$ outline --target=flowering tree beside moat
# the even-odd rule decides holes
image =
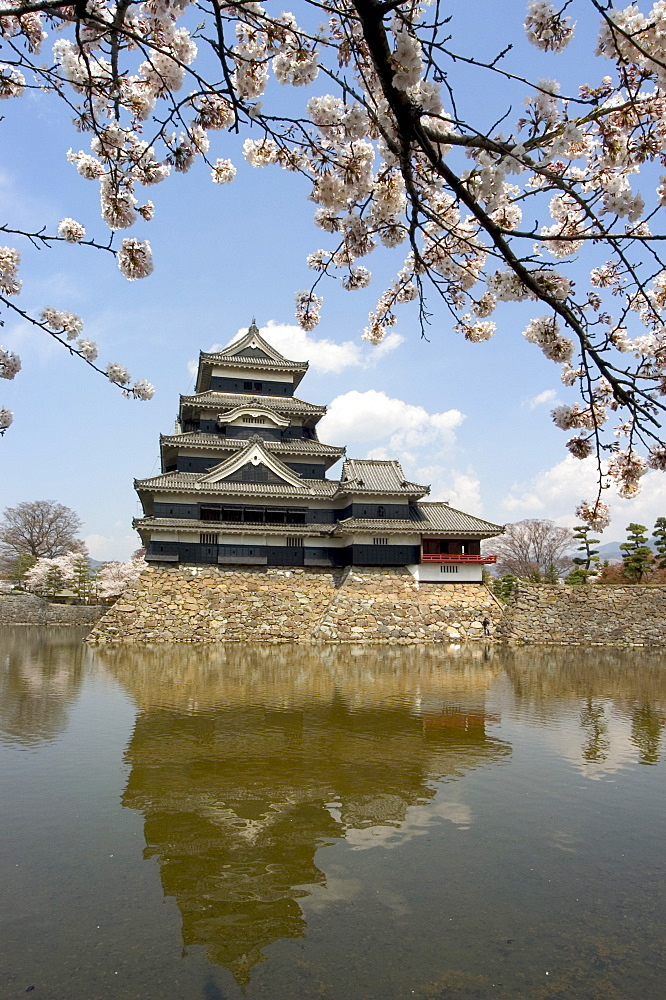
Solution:
[[[659,434],[666,391],[666,270],[662,257],[666,176],[661,176],[666,138],[666,6],[617,8],[599,0],[578,0],[558,6],[532,0],[515,25],[543,53],[561,53],[575,37],[575,16],[594,10],[598,25],[588,47],[604,60],[607,73],[564,92],[558,82],[531,73],[531,66],[517,65],[509,43],[486,62],[475,56],[470,22],[479,9],[451,18],[443,4],[368,0],[299,1],[297,13],[274,14],[261,3],[177,0],[48,2],[0,1],[1,46],[0,97],[19,101],[35,90],[65,102],[81,135],[81,147],[66,152],[73,169],[100,188],[102,218],[113,237],[91,239],[76,218],[63,218],[56,232],[27,233],[5,225],[8,245],[0,249],[0,301],[7,313],[19,313],[135,398],[149,399],[154,389],[144,380],[133,381],[122,364],[97,365],[98,346],[84,335],[82,318],[48,306],[37,316],[20,308],[21,249],[62,241],[97,248],[113,256],[128,281],[146,277],[153,269],[150,241],[113,235],[153,216],[154,206],[143,192],[203,158],[216,185],[232,182],[235,172],[221,132],[244,134],[243,155],[253,167],[278,167],[300,175],[300,190],[311,200],[324,247],[308,254],[312,286],[296,294],[296,315],[305,331],[318,324],[324,278],[335,277],[349,291],[370,285],[369,257],[383,250],[402,251],[394,279],[381,291],[365,328],[364,338],[378,344],[394,324],[401,304],[417,300],[422,331],[428,326],[433,299],[441,300],[457,333],[476,343],[494,336],[506,302],[533,304],[522,334],[560,368],[563,383],[579,388],[579,402],[553,410],[555,424],[571,434],[566,447],[578,459],[597,454],[600,490],[613,481],[622,497],[635,496],[647,467],[666,470],[666,448]],[[503,121],[489,125],[482,105],[468,121],[458,111],[456,67],[463,64],[478,74],[479,86],[507,95]],[[578,515],[597,531],[607,525],[608,511],[599,494],[579,506]],[[14,378],[22,363],[12,352],[0,352],[0,377]],[[306,90],[307,100],[281,99],[278,85]],[[11,424],[11,412],[0,409],[0,432]]]

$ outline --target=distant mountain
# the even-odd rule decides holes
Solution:
[[[623,558],[623,554],[620,548],[620,542],[611,542],[600,545],[598,551],[601,564],[606,560],[610,563],[614,563],[621,562]],[[655,551],[654,546],[649,538],[648,543],[653,552]],[[571,555],[580,555],[576,552]]]
[[[607,560],[610,563],[621,562],[623,554],[619,547],[620,543],[618,542],[611,542],[600,545],[598,550],[600,560],[602,563]]]

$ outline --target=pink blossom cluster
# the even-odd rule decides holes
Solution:
[[[540,49],[559,52],[568,45],[574,34],[574,28],[569,17],[563,17],[561,12],[546,0],[530,0],[527,7],[527,13],[524,24],[527,36],[530,42]]]
[[[595,502],[583,501],[576,510],[577,517],[596,531],[602,531],[610,525],[610,508],[604,503],[597,499]]]
[[[496,62],[481,62],[469,31],[457,53],[455,35],[464,10],[451,20],[435,4],[360,4],[331,0],[322,26],[320,4],[304,0],[297,16],[252,0],[196,7],[187,0],[90,0],[84,10],[51,7],[47,19],[12,0],[0,26],[11,53],[0,67],[0,98],[21,97],[33,64],[16,56],[19,44],[34,52],[52,35],[52,63],[40,68],[39,87],[63,97],[75,110],[77,125],[91,144],[66,155],[80,175],[99,184],[101,218],[113,232],[150,223],[156,209],[141,192],[203,161],[219,190],[234,179],[237,167],[224,155],[225,130],[241,133],[243,158],[253,167],[277,167],[295,174],[306,188],[324,244],[306,257],[315,274],[310,288],[296,294],[296,317],[306,331],[317,327],[322,303],[319,281],[333,275],[348,292],[367,287],[373,281],[368,259],[383,248],[401,253],[369,316],[363,337],[378,344],[397,323],[398,308],[432,292],[443,299],[456,331],[475,343],[494,335],[502,310],[520,316],[525,338],[561,367],[561,381],[583,397],[554,411],[557,426],[585,431],[569,439],[569,452],[583,459],[597,447],[618,448],[601,440],[609,413],[616,411],[633,449],[651,450],[650,468],[660,467],[649,425],[666,404],[666,274],[656,233],[666,201],[666,175],[661,177],[666,142],[666,2],[657,0],[649,10],[596,5],[600,18],[596,49],[604,69],[590,62],[591,81],[574,88],[551,77],[554,58],[589,28],[589,18],[573,23],[578,1],[529,0],[518,22],[549,67],[543,74],[510,64],[508,47]],[[507,86],[506,107],[518,107],[495,127],[462,118],[454,90],[459,56],[492,86]],[[154,269],[150,242],[140,234],[112,249],[127,280],[147,277]],[[0,248],[0,296],[20,292],[18,252]],[[70,341],[81,335],[74,322],[48,313],[44,324]],[[70,217],[57,227],[60,239],[81,244],[87,229]],[[124,367],[111,365],[109,378],[144,399],[148,389],[133,387]],[[622,473],[613,454],[619,487],[632,489],[626,461]],[[76,351],[92,362],[96,345],[79,339]],[[279,104],[284,85],[307,92]]]
[[[104,563],[100,569],[96,579],[96,585],[99,596],[104,599],[119,596],[137,581],[141,573],[147,567],[143,557],[136,557],[125,562],[113,561]]]
[[[0,436],[4,435],[5,431],[13,423],[13,412],[4,407],[0,407]]]
[[[616,481],[618,494],[625,498],[633,498],[640,490],[640,478],[647,472],[647,462],[631,448],[624,451],[616,451],[610,460],[608,466],[608,473]]]
[[[21,369],[21,361],[18,355],[12,352],[6,350],[0,346],[0,378],[12,380]]]

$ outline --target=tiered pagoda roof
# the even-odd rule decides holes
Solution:
[[[326,414],[326,407],[301,400],[295,397],[288,397],[264,395],[257,397],[239,394],[232,394],[219,391],[210,391],[192,395],[184,395],[180,397],[181,405],[196,408],[212,408],[224,406],[224,413],[239,407],[250,407],[254,406],[273,410],[279,414],[284,414],[290,416],[304,414],[322,416]]]
[[[430,487],[413,483],[406,480],[400,463],[394,460],[347,459],[344,464],[340,485],[340,493],[407,495],[417,499],[430,493]]]
[[[480,538],[496,533],[501,526],[458,510],[441,501],[427,501],[418,504],[410,510],[410,519],[381,519],[347,518],[338,522],[336,532],[341,533],[345,531],[363,530],[404,533],[415,532],[425,536],[453,533],[460,537],[473,538]]]
[[[208,390],[213,369],[236,369],[241,365],[250,366],[255,370],[278,374],[292,373],[294,388],[298,385],[308,369],[309,362],[292,361],[285,358],[262,337],[253,321],[246,334],[218,352],[200,352],[196,391],[202,393]]]
[[[289,441],[275,440],[265,440],[264,445],[268,451],[273,451],[277,453],[293,453],[301,455],[321,455],[339,458],[345,455],[346,448],[337,446],[329,445],[314,439],[293,439]],[[179,446],[190,445],[205,449],[219,450],[221,444],[219,435],[200,432],[186,432],[182,434],[160,435],[160,442],[161,446]],[[241,449],[246,446],[247,440],[228,438],[224,442],[225,449]]]
[[[454,573],[469,564],[490,561],[480,554],[480,539],[501,533],[502,527],[439,502],[423,502],[431,488],[407,479],[399,461],[345,458],[345,448],[318,441],[316,428],[327,407],[296,398],[292,393],[307,371],[308,363],[286,359],[260,335],[254,322],[246,333],[223,350],[200,353],[195,393],[181,396],[177,432],[160,436],[163,473],[134,481],[146,515],[134,521],[148,550],[148,561],[265,565],[338,566],[356,565],[417,567],[421,579],[445,581],[444,569]],[[345,459],[339,479],[325,479],[326,472],[340,459]],[[459,572],[458,579],[481,579],[478,565],[475,577]]]

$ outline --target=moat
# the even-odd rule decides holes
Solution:
[[[666,827],[666,651],[654,650],[408,646],[206,645],[88,647],[85,629],[0,627],[0,825],[5,887],[0,897],[0,995],[9,997],[145,1000],[213,1000],[319,998],[326,1000],[560,1000],[661,1000],[666,965],[663,832]]]

